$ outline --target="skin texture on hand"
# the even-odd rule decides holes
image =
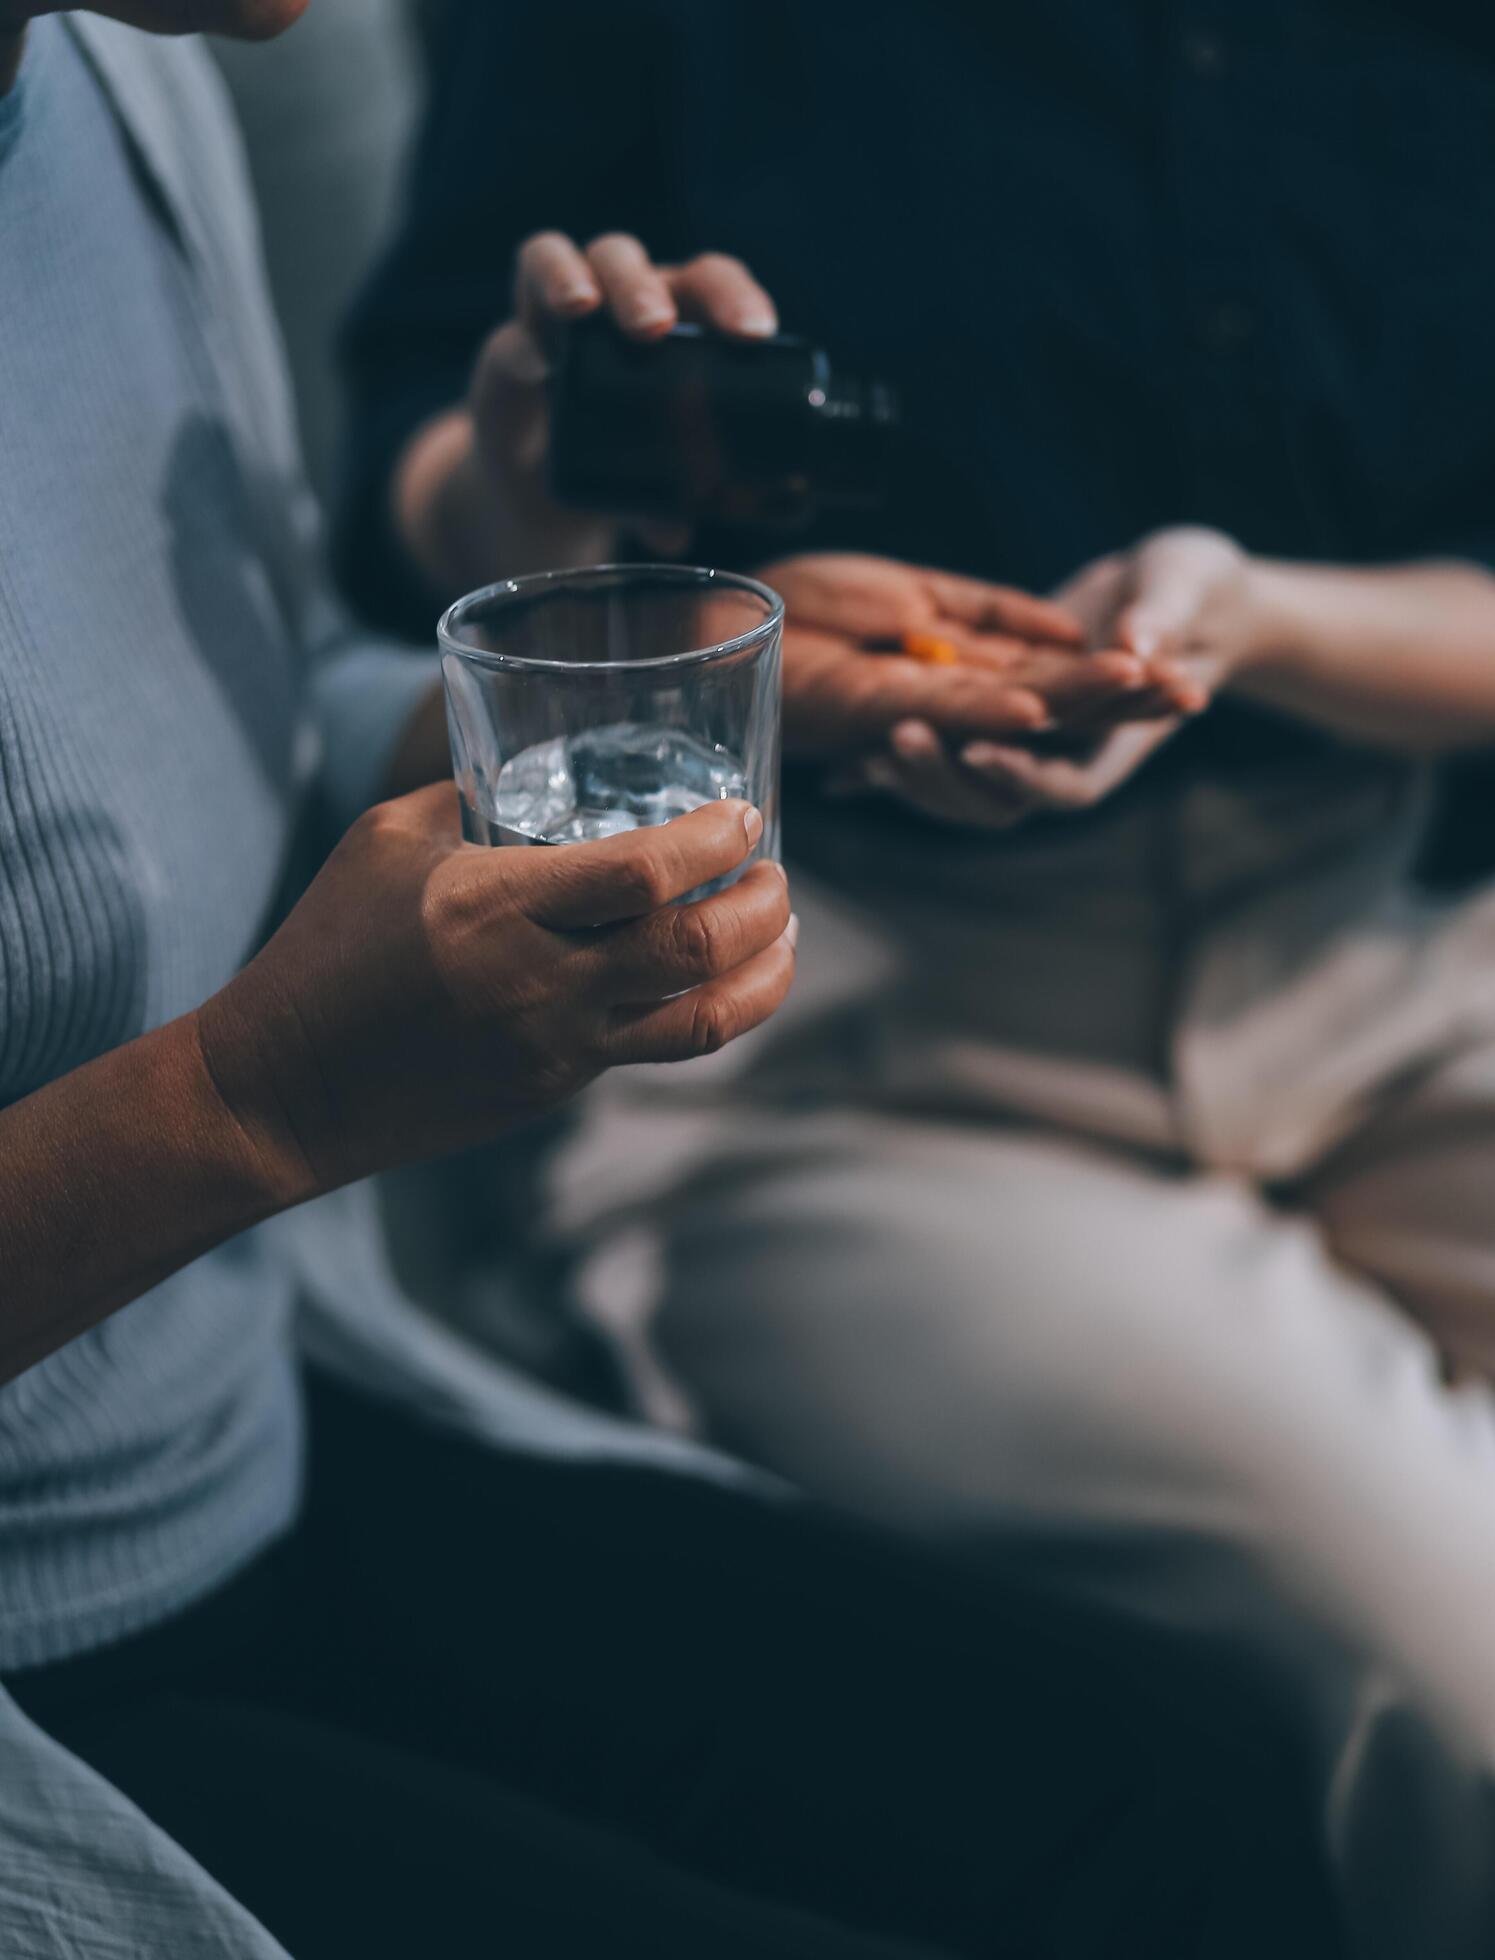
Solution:
[[[1006,587],[871,556],[849,554],[812,554],[770,564],[758,574],[785,598],[784,733],[787,754],[844,758],[879,745],[900,720],[921,715],[950,735],[1025,733],[1051,726],[1056,713],[1116,700],[1140,684],[1142,663],[1122,652],[1083,657],[1080,623],[1062,607]],[[908,646],[946,646],[958,657],[935,661],[904,651]]]
[[[1145,660],[1153,677],[1172,675],[1171,707],[1150,723],[1115,728],[1052,753],[1039,741],[977,739],[952,756],[928,728],[909,724],[893,732],[893,757],[871,765],[874,783],[937,814],[980,827],[1003,828],[1035,814],[1093,809],[1130,779],[1191,715],[1202,712],[1227,689],[1323,727],[1343,739],[1415,756],[1446,753],[1495,739],[1495,580],[1484,567],[1454,560],[1366,568],[1293,564],[1255,559],[1224,534],[1199,527],[1175,527],[1085,568],[1056,596],[1083,621],[1088,645],[1120,644]]]
[[[462,842],[455,788],[441,783],[377,807],[351,829],[269,945],[198,1014],[204,1053],[225,1103],[277,1173],[277,1201],[285,1205],[381,1168],[472,1145],[565,1099],[613,1063],[683,1059],[718,1048],[771,1015],[786,995],[795,963],[786,882],[777,865],[755,864],[731,889],[687,905],[675,901],[738,868],[761,836],[761,817],[742,802],[713,803],[667,825],[557,849],[486,849]]]
[[[1072,606],[978,580],[858,554],[814,554],[769,565],[759,574],[785,597],[784,704],[786,754],[837,761],[831,794],[880,789],[945,822],[982,825],[1013,820],[1011,804],[951,758],[950,751],[973,741],[1026,740],[1058,730],[1094,729],[1174,713],[1179,708],[1179,680],[1165,662],[1147,662],[1135,651],[1087,634],[1087,623]],[[956,658],[920,659],[919,648],[948,648]]]
[[[688,542],[688,532],[622,511],[606,515],[568,510],[553,500],[546,481],[549,423],[547,386],[560,337],[569,323],[604,310],[624,335],[647,343],[684,320],[736,339],[761,339],[778,330],[774,304],[744,265],[720,253],[705,253],[680,266],[657,266],[638,239],[622,233],[605,234],[583,248],[556,231],[530,237],[516,257],[513,317],[490,336],[477,357],[468,403],[437,418],[414,436],[394,474],[393,505],[396,530],[438,597],[450,597],[504,574],[615,559],[620,528],[627,524],[661,555],[678,554]]]
[[[905,723],[893,732],[890,756],[875,759],[866,769],[870,785],[901,797],[928,814],[975,828],[1005,829],[1038,812],[1078,811],[1094,806],[1129,778],[1191,715],[1199,714],[1253,652],[1255,627],[1247,558],[1232,541],[1215,532],[1191,528],[1165,532],[1083,569],[1054,596],[1080,623],[1087,648],[1119,648],[1141,663],[1146,679],[1130,716],[1101,717],[1056,710],[1052,746],[983,736],[961,745],[956,753],[925,723]]]
[[[11,1378],[214,1246],[294,1203],[366,1172],[473,1142],[568,1095],[614,1061],[672,1059],[710,1051],[761,1021],[781,1002],[793,976],[795,930],[780,869],[757,863],[731,889],[690,905],[670,901],[739,867],[762,834],[759,816],[742,803],[708,805],[671,825],[562,849],[484,849],[461,842],[455,790],[448,784],[381,806],[353,828],[273,941],[229,986],[193,1013],[98,1057],[0,1111],[0,1268],[6,1273],[7,1311],[0,1318],[0,1381]]]

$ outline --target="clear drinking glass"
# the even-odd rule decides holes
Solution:
[[[464,835],[481,844],[565,844],[665,822],[711,800],[743,797],[761,810],[765,829],[753,857],[778,857],[782,602],[772,590],[748,578],[694,567],[640,565],[549,572],[503,582],[459,600],[438,627],[455,774],[462,798]]]

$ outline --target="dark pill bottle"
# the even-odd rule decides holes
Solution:
[[[748,528],[793,531],[825,510],[876,507],[886,495],[898,422],[896,399],[887,386],[837,373],[824,352],[791,335],[744,343],[683,325],[651,343],[630,342],[605,320],[593,317],[569,329],[552,380],[550,481],[557,500],[580,508],[711,521]]]

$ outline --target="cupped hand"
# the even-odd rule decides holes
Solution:
[[[1093,562],[1062,588],[1060,596],[1084,622],[1088,641],[1121,645],[1146,660],[1155,673],[1163,665],[1178,678],[1178,711],[1146,726],[1114,729],[1073,754],[1052,754],[1010,743],[977,741],[960,751],[965,770],[1011,812],[1006,823],[1040,812],[1079,812],[1096,806],[1124,784],[1192,716],[1204,711],[1252,654],[1255,628],[1250,559],[1237,543],[1218,531],[1192,525],[1154,533],[1128,552]]]
[[[1066,607],[1007,587],[886,559],[858,554],[811,554],[768,565],[758,574],[785,598],[784,731],[787,754],[845,759],[879,750],[896,726],[915,719],[953,740],[1033,733],[1076,720],[1160,711],[1142,658],[1125,649],[1085,649],[1083,623]],[[956,657],[948,664],[928,664],[901,651],[909,637],[947,643]]]
[[[522,538],[521,555],[556,564],[580,562],[590,555],[599,525],[597,515],[568,511],[550,496],[546,479],[549,436],[548,382],[561,333],[570,322],[605,311],[624,335],[640,341],[655,340],[681,321],[698,323],[737,339],[762,339],[778,330],[774,303],[743,264],[723,254],[707,253],[678,266],[654,264],[640,240],[618,232],[599,237],[583,248],[558,231],[530,237],[516,256],[513,317],[493,333],[481,351],[468,399],[478,453],[510,538]],[[634,526],[658,550],[678,550],[686,539],[679,528],[638,519]],[[632,514],[619,511],[612,521],[628,520]]]
[[[756,862],[729,889],[687,905],[676,900],[741,868],[763,833],[758,813],[739,801],[709,804],[671,823],[589,843],[550,848],[482,848],[462,842],[455,788],[445,783],[376,807],[350,830],[278,933],[198,1017],[204,1057],[224,1100],[258,1150],[280,1200],[290,1203],[376,1170],[474,1144],[568,1097],[613,1063],[678,1060],[715,1050],[773,1014],[792,982],[795,934],[782,870]]]
[[[890,753],[869,765],[868,782],[933,815],[970,826],[1003,829],[1039,813],[1079,812],[1094,807],[1129,780],[1188,719],[1204,710],[1252,654],[1255,626],[1249,557],[1225,534],[1198,527],[1180,527],[1153,534],[1131,549],[1093,562],[1062,587],[1054,598],[1081,622],[1087,647],[1119,647],[1145,663],[1154,697],[1153,716],[1124,725],[1086,728],[1074,720],[1048,742],[975,738],[952,753],[927,725],[904,723],[893,732]]]

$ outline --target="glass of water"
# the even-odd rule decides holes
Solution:
[[[778,857],[779,842],[780,651],[783,605],[776,593],[751,579],[707,569],[660,565],[592,567],[507,580],[462,599],[447,612],[438,628],[451,741],[466,838],[480,844],[566,844],[666,822],[708,801],[742,797],[760,809],[765,829],[753,857]]]

